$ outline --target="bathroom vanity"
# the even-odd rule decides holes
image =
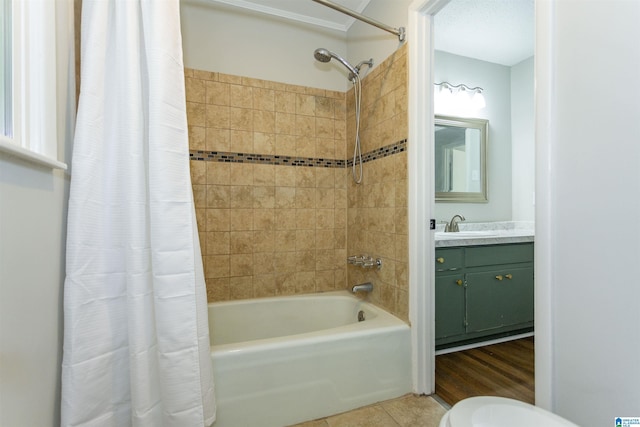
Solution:
[[[435,321],[436,349],[440,349],[532,331],[534,318],[534,253],[533,232],[521,230],[502,230],[490,232],[462,231],[458,233],[436,233],[436,243],[435,302],[436,306]]]

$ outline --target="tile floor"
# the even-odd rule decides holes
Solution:
[[[438,427],[440,420],[446,411],[445,407],[433,398],[429,396],[406,395],[399,398],[382,402],[340,414],[296,425],[291,427],[417,427]]]

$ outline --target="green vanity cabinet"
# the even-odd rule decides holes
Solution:
[[[444,348],[520,332],[530,331],[533,327],[534,311],[533,303],[534,295],[533,243],[517,243],[513,244],[444,248],[436,248],[435,313],[436,348]]]

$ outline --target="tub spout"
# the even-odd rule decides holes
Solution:
[[[370,281],[366,283],[360,284],[353,286],[352,290],[353,294],[359,291],[370,292],[373,290],[373,285]]]

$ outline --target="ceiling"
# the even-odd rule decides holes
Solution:
[[[504,65],[511,66],[533,55],[534,41],[534,0],[453,0],[435,16],[435,49]],[[311,0],[206,0],[209,2],[220,3],[333,29],[345,32],[350,28],[355,19]],[[333,2],[361,13],[371,0],[332,0]],[[399,24],[391,22],[383,22],[393,27]]]
[[[355,20],[355,19],[311,0],[207,0],[216,3],[221,3],[298,21],[346,32]],[[331,0],[335,3],[355,11],[361,13],[371,0]]]
[[[437,13],[434,20],[435,49],[445,51],[459,55],[508,66],[512,66],[534,55],[534,0],[453,0]]]

